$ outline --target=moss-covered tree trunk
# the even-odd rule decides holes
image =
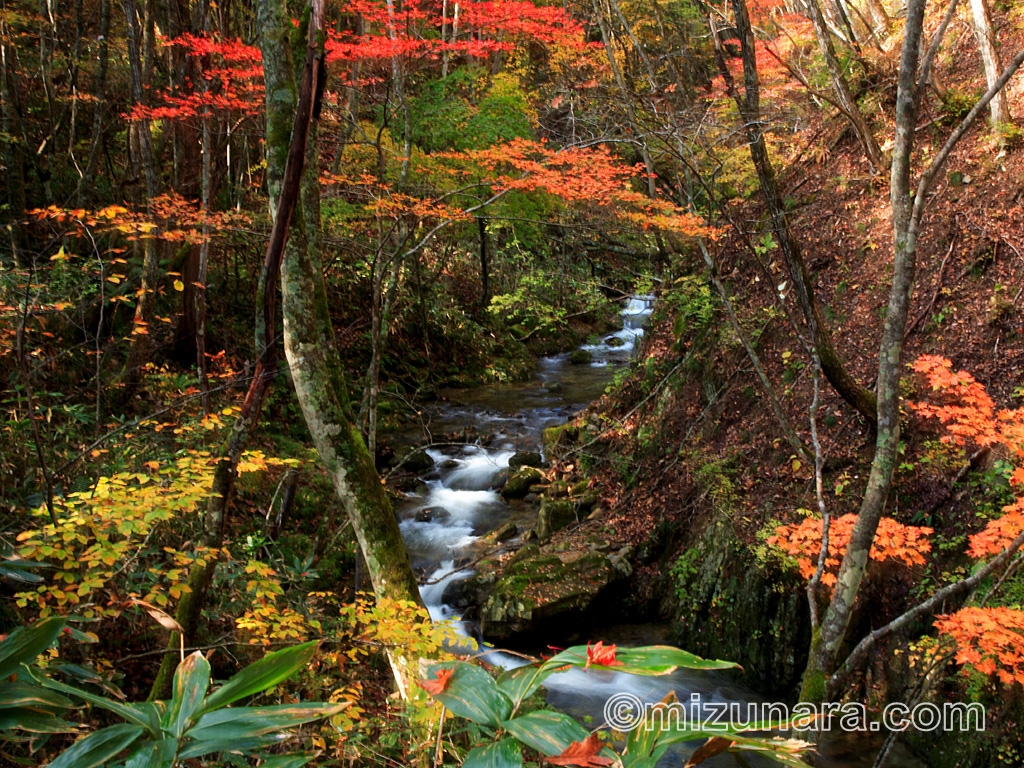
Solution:
[[[314,134],[308,144],[302,191],[292,222],[292,235],[285,250],[281,273],[282,304],[285,352],[304,419],[337,494],[348,515],[361,548],[376,596],[421,603],[418,588],[393,509],[355,420],[346,383],[334,342],[321,266],[318,161]],[[267,139],[268,177],[272,189],[280,184],[284,170],[281,159],[287,152],[289,138],[286,126],[291,125],[296,103],[290,17],[282,0],[261,0],[258,5],[267,99]],[[392,659],[401,693],[406,695],[405,682],[410,672],[401,659]]]
[[[818,701],[833,695],[834,681],[830,679],[840,662],[852,613],[869,561],[869,555],[890,491],[900,443],[900,383],[905,333],[915,277],[919,232],[929,193],[951,152],[1007,81],[1024,63],[1024,50],[1019,53],[960,123],[919,178],[915,189],[912,185],[912,163],[920,98],[927,81],[927,73],[941,37],[934,40],[922,63],[921,46],[926,0],[910,0],[907,9],[897,91],[895,139],[890,187],[890,200],[893,216],[894,248],[893,275],[887,312],[880,342],[877,394],[877,435],[872,465],[857,520],[839,570],[832,597],[818,632],[814,636],[800,697],[802,701]]]

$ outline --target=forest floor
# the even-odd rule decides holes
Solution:
[[[792,521],[815,504],[813,466],[796,458],[760,392],[760,384],[740,344],[717,345],[698,374],[679,379],[645,375],[644,367],[664,373],[695,349],[696,339],[676,339],[672,316],[660,316],[647,336],[640,354],[639,372],[580,416],[580,424],[597,413],[606,426],[597,452],[606,469],[583,472],[577,455],[554,467],[571,483],[587,475],[601,496],[602,518],[554,535],[557,547],[583,547],[596,530],[613,530],[620,540],[639,548],[660,525],[689,526],[699,520],[707,492],[697,475],[714,467],[728,474],[739,510],[731,519],[742,541],[754,545],[767,524]],[[1024,314],[1019,310],[1024,288],[1024,145],[1020,136],[1003,150],[991,138],[987,121],[981,119],[954,151],[934,190],[924,221],[904,360],[908,364],[924,353],[944,356],[982,382],[999,407],[1017,407],[1024,392],[1019,379],[1024,366]],[[839,354],[857,380],[872,388],[877,375],[878,340],[888,303],[893,247],[888,178],[873,173],[842,118],[807,106],[807,95],[792,90],[790,107],[804,118],[793,156],[777,159],[782,191],[792,208],[790,217]],[[752,249],[766,216],[758,193],[729,204],[729,215],[744,231],[728,228],[719,243],[719,273],[726,279],[744,326],[762,329],[756,346],[770,380],[776,382],[788,417],[807,442],[814,377],[792,326],[777,308],[776,293],[787,293],[784,265],[766,253],[770,277],[758,267]],[[953,490],[953,480],[963,463],[952,465],[934,458],[936,428],[908,415],[904,452],[889,512],[900,522],[929,525],[948,538],[976,529],[971,488]],[[819,428],[827,468],[824,493],[832,515],[856,513],[871,461],[874,438],[866,423],[823,381]],[[940,70],[943,82],[961,84],[964,94],[984,91],[981,64],[972,35],[959,31]],[[916,170],[921,172],[957,124],[932,93],[919,119]],[[633,590],[652,598],[665,561],[639,565]],[[895,73],[883,72],[881,114],[888,118],[895,104]],[[1024,116],[1024,83],[1009,90],[1011,113]],[[880,141],[892,133],[891,119],[879,119],[875,125]],[[914,399],[915,380],[907,372],[905,397]],[[879,619],[900,607],[892,598],[882,608]],[[1024,44],[1024,33],[1006,43],[1009,52]],[[629,457],[613,468],[608,456]]]

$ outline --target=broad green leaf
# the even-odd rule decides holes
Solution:
[[[168,727],[175,738],[180,738],[186,727],[190,717],[201,709],[210,681],[210,665],[201,652],[196,651],[179,664],[175,672],[172,697],[162,723]]]
[[[511,715],[512,702],[499,688],[494,679],[480,667],[468,662],[449,662],[442,664],[436,664],[428,666],[428,676],[435,677],[438,669],[454,668],[443,692],[433,696],[454,714],[468,719],[475,723],[497,727],[500,723]]]
[[[205,714],[186,732],[186,736],[196,741],[221,741],[233,738],[245,739],[283,731],[319,719],[337,714],[348,706],[348,701],[335,704],[294,704],[263,707],[243,707],[224,709]]]
[[[78,726],[53,715],[34,709],[7,709],[0,712],[0,731],[20,730],[30,733],[66,733],[78,731]]]
[[[522,768],[523,763],[520,745],[512,738],[505,738],[492,744],[472,749],[466,756],[461,768]]]
[[[125,704],[60,683],[49,678],[38,671],[30,670],[33,678],[46,688],[62,692],[83,700],[113,713],[124,719],[149,731],[152,737],[160,737],[160,721],[158,716],[154,722],[153,713],[159,711],[154,703],[132,704]]]
[[[123,768],[172,768],[175,761],[175,755],[178,745],[178,740],[173,738],[165,738],[158,741],[146,741],[136,746]]]
[[[70,699],[60,694],[46,689],[39,685],[18,680],[12,683],[5,683],[0,689],[0,710],[22,707],[32,707],[49,710],[50,709],[59,711],[72,708],[74,704]]]
[[[49,768],[94,768],[102,766],[132,744],[144,733],[144,729],[138,726],[126,724],[119,724],[96,731],[76,742],[49,764]]]
[[[554,671],[530,664],[505,671],[499,677],[497,683],[502,692],[513,702],[514,707],[518,707],[522,702],[535,692]]]
[[[187,741],[178,754],[179,759],[195,758],[223,752],[236,752],[249,754],[261,749],[286,741],[289,737],[288,733],[274,733],[248,739],[232,738],[226,738],[222,740],[204,740],[196,742]]]
[[[577,721],[563,713],[543,710],[530,713],[501,723],[501,727],[517,739],[546,756],[555,756],[561,754],[573,741],[582,741],[590,735]]]
[[[621,664],[610,666],[591,664],[590,668],[647,676],[669,674],[679,668],[706,670],[716,670],[742,668],[734,662],[715,660],[707,660],[688,652],[669,646],[647,646],[641,647],[617,649],[616,658]],[[580,645],[566,649],[545,662],[542,668],[550,670],[567,665],[582,667],[587,666],[587,646]]]
[[[60,617],[53,617],[43,620],[30,627],[19,627],[0,643],[0,680],[20,672],[21,664],[31,664],[37,656],[54,644],[66,621]]]
[[[240,699],[268,689],[287,679],[296,672],[303,668],[316,651],[319,645],[318,640],[269,653],[262,659],[254,663],[235,675],[207,698],[202,711],[208,713],[232,703]]]

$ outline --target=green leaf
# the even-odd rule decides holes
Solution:
[[[180,738],[186,727],[190,717],[201,709],[210,681],[210,665],[201,652],[196,651],[179,664],[175,673],[173,687],[173,694],[162,724],[168,727],[175,738]]]
[[[497,685],[513,703],[515,709],[542,685],[544,680],[552,674],[555,670],[547,670],[535,664],[530,664],[505,671],[498,677]]]
[[[33,707],[41,709],[51,709],[59,711],[72,708],[74,704],[71,700],[60,694],[48,690],[36,684],[19,680],[0,687],[0,710],[22,707]]]
[[[647,646],[643,647],[617,649],[616,658],[622,664],[611,666],[591,664],[589,668],[648,676],[669,674],[679,668],[703,670],[742,669],[739,665],[733,662],[716,660],[707,660],[688,652],[669,646]],[[567,665],[582,667],[587,665],[587,646],[579,645],[567,649],[544,662],[542,669],[551,670]]]
[[[123,768],[172,768],[175,761],[175,755],[178,745],[178,740],[173,738],[165,738],[158,741],[146,741],[135,747]]]
[[[286,733],[275,733],[249,739],[227,738],[221,740],[206,740],[195,742],[186,742],[179,752],[178,756],[181,760],[225,752],[251,754],[266,747],[286,741],[290,735]]]
[[[268,689],[287,679],[296,672],[303,668],[316,651],[319,645],[318,640],[269,653],[263,658],[235,675],[216,691],[207,698],[202,711],[207,714],[240,699]]]
[[[76,742],[49,764],[49,768],[95,768],[103,765],[132,744],[144,733],[144,729],[135,725],[119,724],[96,731]]]
[[[193,727],[186,732],[186,736],[196,741],[222,741],[234,738],[245,739],[283,731],[319,719],[337,714],[348,706],[348,701],[335,704],[294,704],[263,707],[244,707],[224,709],[204,714]]]
[[[520,744],[511,738],[505,738],[492,744],[472,749],[466,756],[461,768],[522,768],[523,764]]]
[[[9,709],[0,711],[0,731],[21,730],[30,733],[63,733],[74,732],[78,730],[78,726],[46,712],[41,712],[35,709]]]
[[[455,668],[444,691],[433,696],[454,714],[468,719],[475,723],[497,727],[500,723],[511,715],[512,702],[499,688],[494,679],[480,667],[468,662],[449,662],[429,666],[427,675],[434,677],[438,669]]]
[[[564,713],[552,711],[537,711],[501,723],[501,727],[517,739],[546,756],[555,756],[561,754],[573,741],[581,741],[589,737],[589,732],[576,721]]]
[[[161,735],[158,704],[148,702],[140,704],[123,704],[104,697],[81,690],[50,679],[37,670],[29,668],[29,672],[37,682],[49,689],[63,692],[111,712],[128,721],[144,728],[155,738]]]
[[[31,664],[38,655],[53,645],[65,623],[63,617],[53,617],[43,620],[31,627],[19,627],[0,643],[0,679],[6,678],[13,674],[19,673],[22,664]]]

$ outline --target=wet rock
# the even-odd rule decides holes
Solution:
[[[604,339],[604,343],[608,346],[614,348],[621,347],[625,345],[625,340],[620,337],[612,335]]]
[[[518,531],[516,523],[508,522],[486,536],[486,540],[490,543],[500,543],[508,540],[514,537]]]
[[[560,394],[563,390],[563,385],[559,382],[555,381],[553,382],[549,382],[545,384],[545,388],[549,393],[554,394]]]
[[[510,468],[515,469],[525,466],[534,467],[541,467],[543,460],[541,454],[535,451],[519,451],[510,458],[508,463]]]
[[[566,424],[547,428],[542,433],[542,441],[544,453],[549,456],[559,453],[558,448],[564,448],[568,447],[579,438],[579,428],[571,422]]]
[[[528,542],[532,542],[537,540],[537,535],[536,530],[532,529],[525,533],[522,537],[523,541]]]
[[[572,499],[576,510],[580,516],[587,516],[593,508],[597,505],[599,499],[596,491],[590,491]]]
[[[404,492],[411,492],[417,489],[420,484],[420,479],[415,475],[408,474],[401,475],[389,481],[389,487],[393,487]]]
[[[460,462],[454,459],[448,459],[440,463],[440,468],[444,470],[449,470],[458,468],[462,465]]]
[[[433,468],[435,464],[434,460],[425,450],[419,449],[414,451],[405,458],[402,464],[402,468],[410,472],[415,473],[424,472]]]
[[[495,476],[492,482],[492,489],[500,491],[507,483],[510,473],[509,469],[501,469]]]
[[[545,541],[555,532],[564,528],[577,521],[573,502],[566,500],[554,500],[544,496],[538,514],[537,534],[540,541]]]
[[[620,577],[606,555],[595,552],[542,553],[529,544],[517,553],[518,559],[502,573],[487,592],[487,597],[480,609],[479,617],[482,631],[488,638],[501,639],[521,633],[536,631],[543,624],[554,621],[571,621],[589,608],[605,588]]]
[[[502,496],[507,499],[515,499],[525,497],[530,491],[530,486],[544,478],[538,469],[531,467],[522,467],[510,475],[501,492]]]
[[[423,386],[416,393],[418,399],[424,402],[430,402],[437,399],[437,394],[435,388],[428,386]]]
[[[567,481],[554,481],[548,485],[547,496],[551,498],[560,498],[569,496],[570,487]]]
[[[540,496],[532,491],[526,495],[523,500],[528,503],[536,502],[539,497]]]
[[[446,508],[436,507],[427,507],[416,511],[414,519],[418,522],[428,523],[433,522],[437,522],[448,519],[452,516]]]
[[[583,365],[590,364],[593,360],[593,355],[589,350],[577,349],[570,354],[569,361],[572,365]]]

